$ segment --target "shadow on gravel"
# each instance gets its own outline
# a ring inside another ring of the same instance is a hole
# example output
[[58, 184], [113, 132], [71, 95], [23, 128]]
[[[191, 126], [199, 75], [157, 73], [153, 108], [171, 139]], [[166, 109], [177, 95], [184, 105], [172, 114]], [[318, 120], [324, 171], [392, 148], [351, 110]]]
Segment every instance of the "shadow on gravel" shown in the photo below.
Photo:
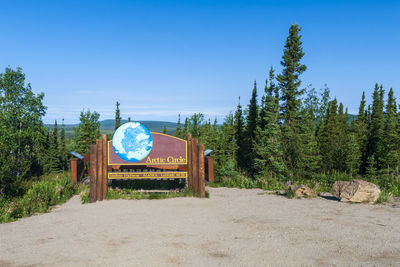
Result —
[[328, 200], [339, 201], [339, 199], [337, 197], [333, 196], [328, 196], [320, 195], [320, 197], [325, 199]]

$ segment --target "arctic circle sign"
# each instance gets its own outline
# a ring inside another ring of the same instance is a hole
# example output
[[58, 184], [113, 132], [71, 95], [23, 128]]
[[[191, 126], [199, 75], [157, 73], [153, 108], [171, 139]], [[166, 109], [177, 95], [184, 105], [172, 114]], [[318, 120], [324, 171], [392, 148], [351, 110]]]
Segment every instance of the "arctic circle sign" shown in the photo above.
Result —
[[153, 144], [153, 139], [151, 134], [149, 130], [144, 126], [139, 123], [135, 122], [129, 122], [120, 126], [116, 131], [113, 136], [112, 142], [115, 153], [122, 159], [128, 162], [137, 162], [144, 159], [150, 152], [152, 148]]
[[151, 132], [144, 126], [136, 122], [129, 122], [120, 126], [116, 131], [112, 140], [108, 142], [108, 165], [187, 165], [187, 141], [176, 137], [165, 134], [155, 132]]

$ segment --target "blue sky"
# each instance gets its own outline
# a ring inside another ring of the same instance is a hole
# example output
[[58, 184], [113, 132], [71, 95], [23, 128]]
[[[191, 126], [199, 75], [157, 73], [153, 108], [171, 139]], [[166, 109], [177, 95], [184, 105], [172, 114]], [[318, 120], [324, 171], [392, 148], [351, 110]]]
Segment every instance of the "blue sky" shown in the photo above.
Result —
[[79, 113], [83, 108], [99, 111], [102, 119], [113, 118], [116, 100], [121, 103], [121, 112], [124, 119], [129, 116], [134, 120], [159, 120], [176, 121], [179, 112], [184, 117], [196, 112], [202, 112], [208, 117], [221, 119], [236, 107], [239, 95], [247, 106], [254, 80], [258, 83], [260, 96], [270, 65], [279, 73], [283, 47], [290, 25], [296, 23], [302, 27], [303, 45], [306, 54], [302, 61], [309, 68], [302, 77], [304, 87], [310, 84], [318, 89], [327, 84], [331, 91], [331, 95], [344, 103], [352, 114], [357, 112], [362, 90], [366, 91], [369, 100], [375, 82], [382, 83], [386, 90], [392, 86], [396, 96], [400, 98], [400, 1], [51, 1], [0, 1], [0, 73], [8, 66], [22, 67], [35, 92], [45, 92], [45, 104], [48, 108], [44, 121], [48, 123], [65, 118], [66, 123], [79, 122]]

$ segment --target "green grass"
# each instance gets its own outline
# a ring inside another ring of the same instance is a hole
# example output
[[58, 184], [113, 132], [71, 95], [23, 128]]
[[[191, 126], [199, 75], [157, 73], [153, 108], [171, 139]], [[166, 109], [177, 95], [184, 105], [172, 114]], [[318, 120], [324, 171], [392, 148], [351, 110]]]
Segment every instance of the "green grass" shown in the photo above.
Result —
[[378, 199], [375, 203], [376, 204], [389, 203], [393, 201], [393, 194], [391, 192], [385, 191], [381, 191], [380, 197]]
[[31, 183], [25, 194], [19, 197], [11, 199], [0, 198], [0, 223], [10, 222], [33, 214], [49, 212], [53, 206], [61, 204], [65, 202], [76, 193], [76, 187], [73, 186], [69, 172], [63, 172], [65, 173], [52, 174], [40, 177], [37, 181]]
[[[192, 197], [194, 196], [192, 191], [187, 189], [173, 191], [165, 192], [144, 192], [140, 190], [136, 190], [127, 188], [119, 189], [121, 188], [115, 188], [109, 187], [106, 198], [107, 200], [120, 199], [125, 199], [136, 200], [147, 199], [151, 200], [162, 199], [174, 198], [185, 197]], [[86, 185], [81, 191], [80, 195], [82, 204], [89, 203], [89, 189]], [[206, 191], [206, 198], [209, 198], [209, 193], [210, 192]]]

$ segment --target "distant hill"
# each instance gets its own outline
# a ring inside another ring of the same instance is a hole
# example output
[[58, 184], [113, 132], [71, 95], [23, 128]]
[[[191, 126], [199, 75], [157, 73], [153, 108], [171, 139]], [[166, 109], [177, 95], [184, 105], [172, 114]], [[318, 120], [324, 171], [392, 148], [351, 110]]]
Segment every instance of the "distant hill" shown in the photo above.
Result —
[[[158, 132], [162, 132], [164, 127], [164, 124], [167, 128], [167, 134], [174, 135], [176, 131], [177, 123], [164, 121], [137, 121], [139, 122], [145, 126], [151, 131]], [[103, 133], [112, 135], [114, 132], [115, 124], [115, 120], [111, 119], [106, 120], [100, 121], [100, 130], [102, 134], [104, 134]], [[65, 130], [67, 139], [68, 138], [70, 138], [74, 136], [73, 128], [78, 126], [78, 124], [65, 124]], [[54, 125], [52, 124], [45, 124], [45, 128], [46, 127], [50, 129], [53, 129]], [[127, 122], [127, 120], [122, 120], [121, 123], [122, 124]], [[61, 125], [59, 123], [58, 127], [60, 132]]]
[[[173, 122], [161, 121], [138, 121], [145, 126], [151, 131], [158, 132], [162, 132], [165, 124], [167, 128], [167, 134], [174, 135], [176, 131], [177, 123]], [[112, 119], [108, 119], [100, 122], [100, 129], [102, 134], [105, 133], [111, 135], [114, 133], [115, 121]], [[66, 138], [70, 138], [74, 136], [73, 128], [78, 126], [78, 124], [66, 124], [65, 126], [66, 134]], [[349, 123], [354, 120], [357, 119], [357, 115], [349, 114]], [[52, 124], [45, 124], [45, 128], [46, 127], [50, 129], [53, 129], [54, 125]], [[128, 121], [126, 120], [122, 120], [121, 123], [122, 124]], [[59, 123], [58, 127], [61, 128], [61, 126]]]

